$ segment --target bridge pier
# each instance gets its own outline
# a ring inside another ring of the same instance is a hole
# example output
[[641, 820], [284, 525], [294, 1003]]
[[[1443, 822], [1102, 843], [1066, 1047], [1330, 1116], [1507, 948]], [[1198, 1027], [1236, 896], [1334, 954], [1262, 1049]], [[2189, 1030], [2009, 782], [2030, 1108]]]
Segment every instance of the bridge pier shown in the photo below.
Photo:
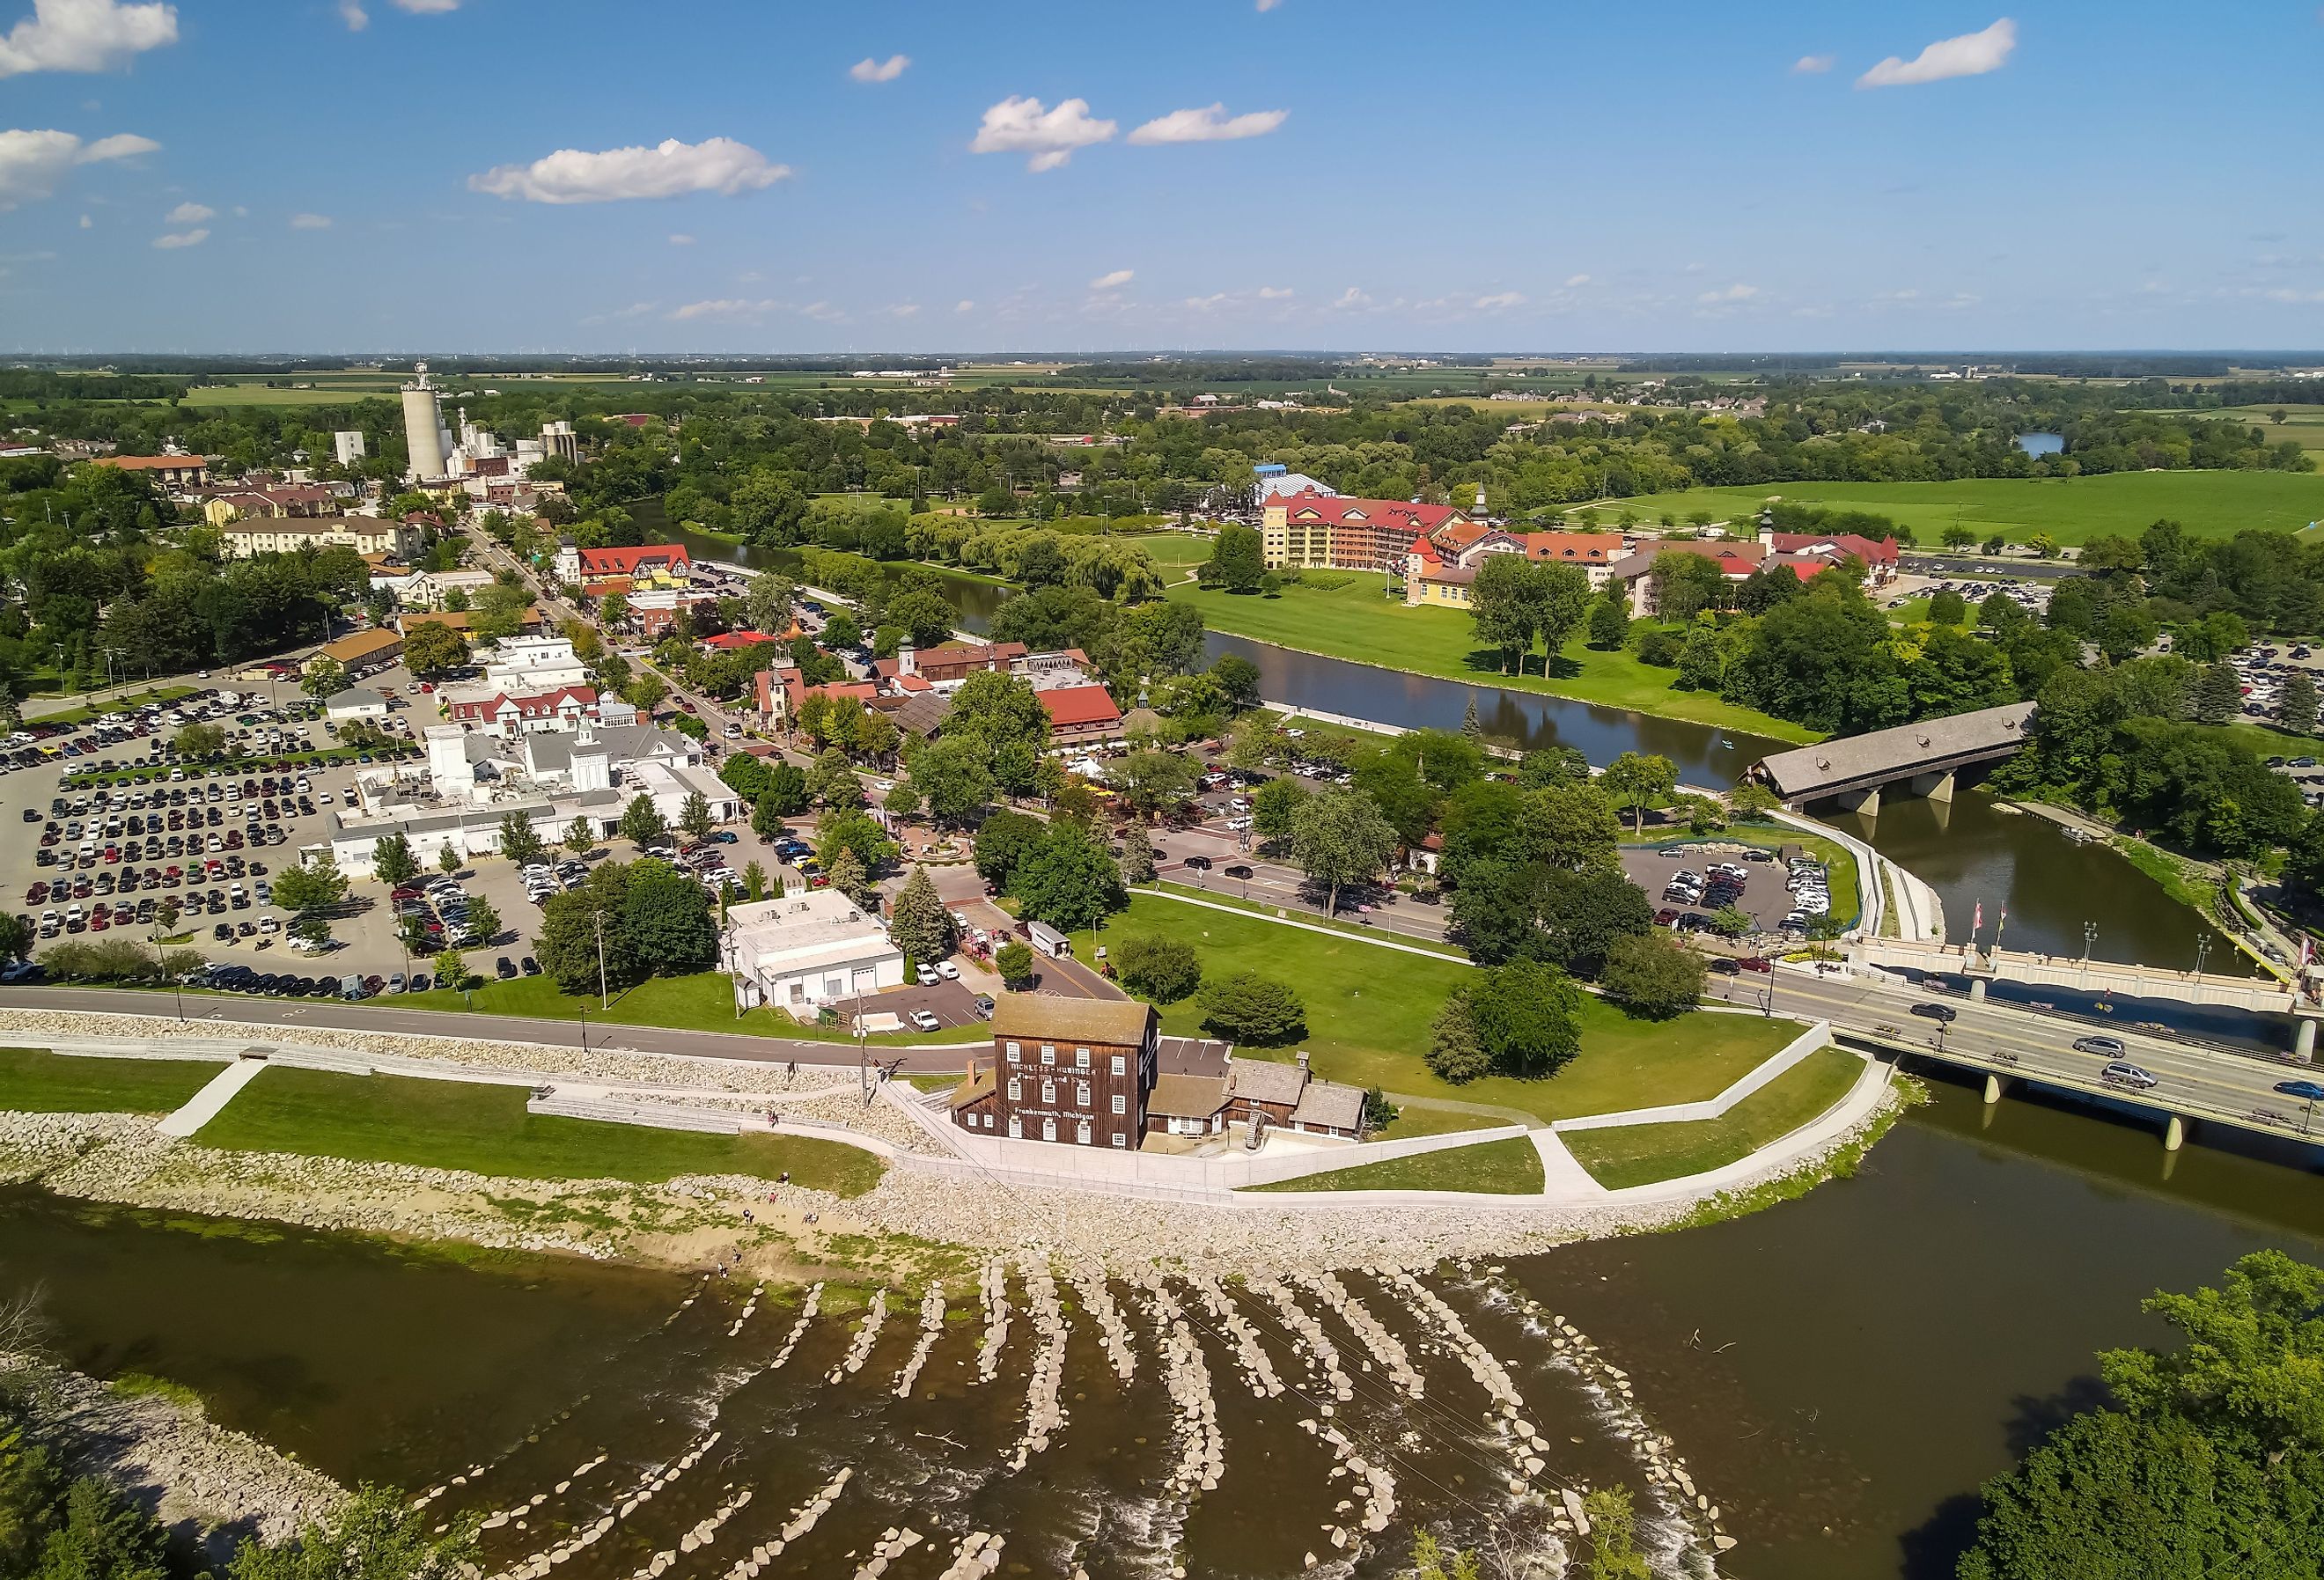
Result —
[[2004, 1078], [1998, 1075], [1988, 1073], [1985, 1082], [1983, 1100], [1987, 1105], [1997, 1104], [2006, 1092]]
[[1987, 995], [1987, 982], [1983, 977], [1970, 979], [1969, 995], [1972, 1003], [1984, 1003]]
[[1877, 817], [1880, 808], [1881, 788], [1877, 785], [1864, 790], [1841, 793], [1832, 799], [1841, 809], [1857, 812], [1867, 817]]
[[1946, 771], [1915, 776], [1908, 781], [1911, 793], [1933, 801], [1949, 804], [1953, 798], [1956, 786], [1955, 771]]
[[2312, 1062], [2318, 1036], [2318, 1020], [2311, 1016], [2301, 1016], [2297, 1023], [2295, 1048], [2295, 1055], [2301, 1063]]
[[2176, 1152], [2183, 1147], [2185, 1137], [2185, 1125], [2182, 1117], [2173, 1113], [2169, 1116], [2163, 1137], [2163, 1143], [2166, 1152]]

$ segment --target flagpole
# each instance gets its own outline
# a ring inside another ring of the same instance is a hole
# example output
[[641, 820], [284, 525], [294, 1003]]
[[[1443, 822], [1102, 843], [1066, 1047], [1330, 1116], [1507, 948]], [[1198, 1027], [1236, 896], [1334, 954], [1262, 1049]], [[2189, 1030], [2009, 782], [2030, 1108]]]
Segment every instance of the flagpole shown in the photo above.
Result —
[[2000, 910], [1997, 925], [1996, 940], [1993, 952], [1997, 956], [2001, 948], [2001, 938], [2006, 926], [2007, 911], [2005, 906]]

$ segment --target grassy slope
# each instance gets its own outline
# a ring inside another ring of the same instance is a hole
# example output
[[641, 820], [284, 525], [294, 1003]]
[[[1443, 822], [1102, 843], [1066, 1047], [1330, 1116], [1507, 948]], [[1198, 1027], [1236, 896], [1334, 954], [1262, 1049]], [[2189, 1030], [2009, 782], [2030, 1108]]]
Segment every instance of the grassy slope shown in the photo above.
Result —
[[1373, 1163], [1245, 1189], [1268, 1192], [1397, 1190], [1444, 1190], [1510, 1195], [1539, 1195], [1545, 1184], [1539, 1154], [1530, 1140], [1518, 1138]]
[[[438, 989], [393, 999], [395, 1008], [508, 1015], [575, 1021], [576, 1035], [581, 1010], [587, 1009], [590, 1024], [631, 1024], [811, 1040], [853, 1040], [843, 1029], [802, 1025], [764, 1006], [736, 1017], [730, 978], [714, 972], [650, 980], [615, 996], [609, 1010], [600, 1012], [595, 995], [565, 995], [548, 975], [506, 981], [491, 980], [472, 990], [473, 1005], [457, 991]], [[976, 1040], [979, 1028], [954, 1028], [933, 1033], [877, 1034], [869, 1039], [876, 1045], [907, 1046], [914, 1043]], [[492, 951], [477, 950], [471, 956], [471, 966], [490, 966]], [[863, 1002], [867, 1013], [880, 1011], [873, 997]]]
[[1875, 512], [1914, 528], [1923, 546], [1936, 547], [1945, 528], [1959, 522], [1982, 536], [1997, 531], [2015, 542], [2044, 531], [2066, 545], [2108, 534], [2135, 535], [2160, 517], [2176, 518], [2191, 534], [2222, 536], [2256, 526], [2292, 531], [2324, 516], [2324, 475], [2235, 471], [2156, 471], [2070, 479], [1977, 479], [1936, 483], [1790, 483], [1755, 487], [1703, 488], [1610, 503], [1600, 509], [1601, 522], [1626, 508], [1652, 522], [1667, 511], [1683, 518], [1700, 508], [1724, 519], [1753, 515], [1771, 495], [1826, 506]]
[[50, 1113], [166, 1113], [181, 1106], [220, 1070], [217, 1063], [76, 1057], [22, 1049], [0, 1049], [0, 1111]]
[[1382, 596], [1386, 578], [1372, 574], [1333, 573], [1345, 577], [1344, 584], [1324, 590], [1294, 585], [1277, 597], [1232, 595], [1181, 582], [1167, 589], [1168, 598], [1198, 607], [1210, 629], [1365, 663], [1463, 681], [1556, 695], [1592, 704], [1628, 708], [1794, 742], [1819, 739], [1815, 733], [1705, 694], [1672, 690], [1673, 671], [1646, 666], [1631, 651], [1601, 653], [1577, 641], [1568, 646], [1547, 680], [1531, 670], [1522, 677], [1500, 674], [1499, 655], [1476, 648], [1468, 614], [1443, 608], [1408, 608]]
[[726, 1136], [527, 1113], [525, 1088], [379, 1076], [367, 1077], [288, 1067], [270, 1068], [198, 1133], [202, 1146], [418, 1165], [518, 1178], [565, 1179], [609, 1178], [651, 1184], [682, 1174], [748, 1174], [771, 1179], [788, 1169], [798, 1185], [853, 1197], [874, 1186], [885, 1166], [875, 1156], [840, 1143], [782, 1136]]
[[[1201, 953], [1206, 975], [1249, 969], [1293, 984], [1305, 1001], [1309, 1035], [1302, 1040], [1319, 1073], [1332, 1079], [1400, 1093], [1510, 1108], [1553, 1119], [1711, 1098], [1799, 1034], [1800, 1026], [1784, 1019], [1697, 1014], [1670, 1023], [1634, 1021], [1600, 999], [1585, 1000], [1581, 1055], [1554, 1079], [1534, 1083], [1497, 1076], [1455, 1087], [1433, 1075], [1423, 1061], [1431, 1021], [1469, 967], [1265, 921], [1212, 911], [1142, 893], [1103, 930], [1102, 941], [1146, 931], [1178, 937]], [[1163, 1030], [1170, 1034], [1201, 1035], [1201, 1012], [1192, 998], [1161, 1007]], [[1289, 1058], [1292, 1049], [1250, 1049], [1243, 1056]]]
[[1133, 536], [1128, 541], [1144, 549], [1156, 565], [1166, 568], [1188, 568], [1201, 566], [1209, 557], [1214, 543], [1211, 538], [1183, 533], [1154, 533]]
[[1863, 1061], [1837, 1049], [1824, 1048], [1717, 1119], [1683, 1123], [1634, 1126], [1563, 1133], [1559, 1139], [1600, 1184], [1616, 1189], [1708, 1171], [1735, 1161], [1812, 1121], [1840, 1101], [1862, 1073]]

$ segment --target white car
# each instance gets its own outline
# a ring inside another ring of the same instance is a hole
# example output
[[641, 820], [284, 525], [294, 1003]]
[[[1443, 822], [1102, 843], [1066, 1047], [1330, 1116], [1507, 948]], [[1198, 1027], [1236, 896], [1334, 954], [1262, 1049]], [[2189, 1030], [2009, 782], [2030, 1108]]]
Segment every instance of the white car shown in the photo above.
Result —
[[923, 964], [916, 966], [916, 977], [920, 985], [934, 985], [943, 980], [936, 968], [928, 965]]
[[958, 965], [948, 959], [937, 963], [935, 968], [938, 975], [944, 980], [952, 981], [959, 980], [961, 974]]
[[917, 1009], [909, 1012], [908, 1019], [917, 1030], [925, 1032], [940, 1030], [941, 1023], [936, 1015], [925, 1009]]
[[1253, 827], [1253, 819], [1248, 815], [1228, 818], [1224, 826], [1230, 832], [1240, 832], [1249, 830]]

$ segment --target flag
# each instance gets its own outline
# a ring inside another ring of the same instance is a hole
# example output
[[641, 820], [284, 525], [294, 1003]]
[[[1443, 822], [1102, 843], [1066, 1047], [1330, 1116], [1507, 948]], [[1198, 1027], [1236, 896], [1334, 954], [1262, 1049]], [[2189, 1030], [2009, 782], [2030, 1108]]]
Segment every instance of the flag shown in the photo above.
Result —
[[2304, 971], [2312, 962], [2314, 952], [2314, 940], [2312, 937], [2303, 934], [2301, 951], [2301, 968]]
[[1973, 914], [1971, 935], [1973, 939], [1982, 929], [1982, 905], [1981, 901], [1976, 903]]

